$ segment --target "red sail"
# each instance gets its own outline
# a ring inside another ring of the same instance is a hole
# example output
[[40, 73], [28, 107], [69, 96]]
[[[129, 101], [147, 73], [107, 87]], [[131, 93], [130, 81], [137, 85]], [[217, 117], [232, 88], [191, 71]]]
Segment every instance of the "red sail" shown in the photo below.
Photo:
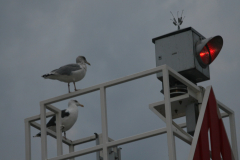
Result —
[[212, 160], [221, 160], [221, 156], [223, 160], [234, 160], [233, 155], [232, 157], [232, 152], [231, 148], [227, 135], [223, 122], [220, 116], [219, 115], [220, 112], [217, 106], [217, 104], [215, 96], [213, 90], [211, 89], [207, 105], [205, 112], [204, 117], [202, 124], [201, 129], [198, 140], [194, 156], [194, 160], [210, 160], [210, 151], [208, 135], [208, 131], [210, 131], [211, 150]]

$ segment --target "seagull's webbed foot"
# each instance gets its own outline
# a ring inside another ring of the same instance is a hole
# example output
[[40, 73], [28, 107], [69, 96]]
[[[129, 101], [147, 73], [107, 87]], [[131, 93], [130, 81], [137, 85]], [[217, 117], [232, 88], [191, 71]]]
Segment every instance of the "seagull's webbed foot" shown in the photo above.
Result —
[[72, 142], [73, 141], [63, 136], [63, 139], [68, 140]]

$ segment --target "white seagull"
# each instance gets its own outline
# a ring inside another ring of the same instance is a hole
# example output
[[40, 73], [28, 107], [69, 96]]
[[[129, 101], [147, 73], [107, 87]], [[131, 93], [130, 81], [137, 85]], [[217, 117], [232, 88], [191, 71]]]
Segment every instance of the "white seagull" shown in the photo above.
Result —
[[90, 64], [86, 59], [84, 56], [78, 56], [76, 59], [76, 64], [70, 64], [63, 66], [58, 69], [56, 69], [47, 74], [44, 74], [42, 77], [46, 79], [59, 80], [59, 81], [68, 83], [68, 90], [70, 94], [70, 82], [73, 82], [75, 90], [76, 92], [77, 90], [75, 84], [75, 82], [79, 81], [83, 79], [86, 73], [87, 69], [87, 68], [86, 64], [90, 65]]
[[[70, 129], [75, 123], [78, 117], [78, 110], [77, 106], [85, 107], [76, 100], [70, 100], [68, 104], [68, 108], [61, 111], [61, 115], [62, 119], [61, 118], [62, 126], [61, 124], [62, 132], [64, 132], [64, 137], [66, 140], [66, 131]], [[56, 116], [53, 116], [49, 121], [46, 126], [49, 129], [55, 132], [56, 132]], [[41, 132], [40, 132], [34, 136], [32, 137], [39, 137], [41, 136]]]

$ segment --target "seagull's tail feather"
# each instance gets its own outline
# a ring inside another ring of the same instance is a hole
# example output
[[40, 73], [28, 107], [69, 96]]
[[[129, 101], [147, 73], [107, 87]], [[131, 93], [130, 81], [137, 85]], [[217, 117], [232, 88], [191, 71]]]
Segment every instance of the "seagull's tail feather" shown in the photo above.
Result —
[[34, 136], [32, 137], [41, 137], [41, 132], [40, 132]]
[[51, 75], [52, 76], [56, 75], [51, 73], [49, 74], [50, 73], [42, 75], [43, 78], [47, 79], [51, 79]]

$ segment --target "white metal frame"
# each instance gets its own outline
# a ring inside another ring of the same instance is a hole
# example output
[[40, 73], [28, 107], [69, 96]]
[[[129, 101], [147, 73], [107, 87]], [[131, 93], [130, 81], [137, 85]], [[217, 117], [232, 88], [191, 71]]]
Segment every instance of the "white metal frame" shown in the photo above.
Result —
[[[78, 91], [63, 95], [40, 102], [40, 115], [35, 116], [25, 119], [25, 130], [26, 160], [31, 160], [31, 140], [30, 125], [38, 129], [41, 129], [41, 136], [42, 160], [47, 160], [47, 139], [46, 137], [47, 133], [51, 136], [57, 139], [57, 157], [48, 160], [60, 160], [72, 158], [91, 153], [99, 151], [103, 151], [103, 160], [109, 160], [107, 152], [108, 148], [117, 146], [129, 143], [154, 136], [162, 134], [167, 133], [168, 149], [169, 160], [176, 160], [175, 141], [174, 136], [178, 137], [187, 143], [190, 144], [194, 142], [194, 140], [189, 134], [185, 132], [182, 128], [186, 127], [185, 123], [181, 124], [177, 124], [173, 122], [172, 118], [171, 107], [171, 102], [169, 90], [169, 75], [175, 78], [187, 86], [189, 94], [197, 99], [199, 103], [202, 103], [203, 99], [201, 88], [197, 86], [175, 71], [166, 65], [162, 65], [152, 69], [141, 72], [121, 78], [111, 81], [80, 90]], [[164, 95], [166, 118], [162, 118], [166, 123], [166, 128], [163, 128], [136, 135], [118, 140], [109, 142], [108, 137], [108, 129], [106, 97], [106, 88], [130, 81], [147, 76], [158, 73], [159, 72], [163, 72]], [[74, 151], [74, 146], [82, 143], [94, 140], [95, 138], [94, 136], [88, 137], [84, 139], [78, 140], [72, 142], [68, 140], [62, 139], [62, 135], [60, 131], [61, 118], [60, 117], [60, 110], [50, 104], [93, 92], [100, 90], [101, 106], [101, 117], [102, 133], [103, 143], [83, 150], [78, 151]], [[218, 101], [219, 107], [229, 115], [230, 119], [231, 136], [232, 140], [232, 146], [234, 154], [236, 160], [238, 160], [237, 146], [236, 139], [236, 130], [235, 125], [234, 112]], [[50, 130], [46, 128], [46, 117], [52, 116], [52, 115], [56, 114], [57, 128], [57, 132], [55, 133]], [[70, 153], [62, 155], [62, 142], [69, 145], [69, 149]], [[33, 121], [39, 120], [41, 118], [41, 125], [40, 125]], [[53, 112], [46, 113], [46, 108]], [[225, 113], [223, 116], [227, 116]], [[199, 104], [199, 108], [201, 107]]]

